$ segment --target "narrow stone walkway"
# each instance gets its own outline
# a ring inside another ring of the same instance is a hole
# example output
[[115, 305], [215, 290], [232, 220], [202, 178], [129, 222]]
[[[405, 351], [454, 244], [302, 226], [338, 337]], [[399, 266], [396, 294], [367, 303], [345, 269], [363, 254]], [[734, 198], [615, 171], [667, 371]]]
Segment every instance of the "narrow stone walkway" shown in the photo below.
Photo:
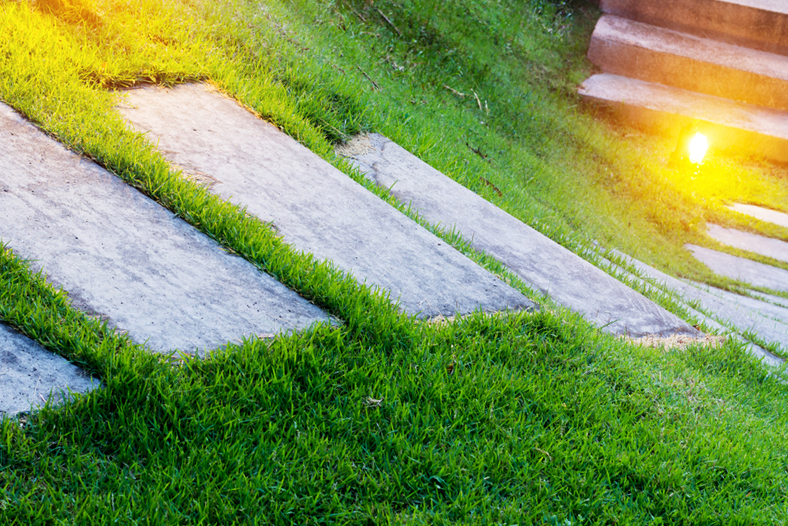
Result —
[[583, 315], [587, 320], [611, 333], [634, 336], [683, 334], [697, 336], [697, 330], [607, 274], [438, 171], [382, 135], [373, 134], [363, 140], [368, 144], [348, 153], [350, 160], [378, 185], [390, 189], [394, 196], [433, 223], [438, 223], [447, 230], [456, 229], [477, 248], [486, 252], [503, 263], [527, 283], [559, 303]]
[[99, 166], [71, 152], [0, 103], [0, 208], [4, 217], [0, 225], [0, 238], [20, 257], [31, 260], [34, 271], [42, 268], [51, 283], [66, 290], [74, 307], [107, 320], [110, 326], [129, 333], [133, 340], [161, 353], [177, 349], [189, 353], [215, 348], [244, 337], [300, 329], [328, 318], [321, 310], [246, 261], [222, 250], [214, 241]]
[[358, 279], [388, 291], [406, 312], [423, 317], [465, 315], [475, 310], [494, 311], [535, 307], [532, 302], [360, 185], [274, 126], [258, 118], [234, 101], [200, 84], [186, 84], [173, 89], [147, 88], [127, 91], [121, 112], [135, 128], [148, 134], [166, 158], [189, 174], [205, 175], [212, 181], [211, 190], [229, 201], [239, 204], [264, 221], [273, 223], [286, 242], [321, 259], [329, 260]]

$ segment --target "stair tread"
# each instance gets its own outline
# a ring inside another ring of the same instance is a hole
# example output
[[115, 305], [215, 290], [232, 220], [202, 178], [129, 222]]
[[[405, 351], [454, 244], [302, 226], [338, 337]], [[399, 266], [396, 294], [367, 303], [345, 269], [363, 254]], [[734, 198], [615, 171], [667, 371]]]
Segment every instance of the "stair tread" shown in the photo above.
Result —
[[677, 55], [695, 60], [783, 80], [788, 80], [788, 57], [777, 54], [704, 38], [698, 36], [627, 19], [611, 15], [605, 15], [599, 21], [592, 37], [639, 47], [662, 53]]
[[582, 84], [579, 91], [581, 95], [598, 99], [635, 105], [658, 111], [666, 111], [683, 115], [691, 118], [739, 128], [772, 136], [788, 139], [788, 112], [734, 101], [719, 97], [693, 92], [679, 88], [639, 80], [611, 74], [603, 73], [591, 77]]

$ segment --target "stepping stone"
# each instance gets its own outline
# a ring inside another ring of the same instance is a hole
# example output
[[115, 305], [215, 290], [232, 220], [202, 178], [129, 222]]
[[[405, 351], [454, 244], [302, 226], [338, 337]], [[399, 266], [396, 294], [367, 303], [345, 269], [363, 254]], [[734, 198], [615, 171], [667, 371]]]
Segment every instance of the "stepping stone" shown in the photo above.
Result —
[[244, 337], [300, 329], [328, 318], [322, 311], [246, 261], [223, 251], [215, 242], [94, 163], [70, 152], [4, 105], [0, 105], [0, 209], [0, 238], [19, 256], [33, 261], [33, 269], [44, 269], [50, 282], [67, 290], [74, 307], [105, 318], [112, 327], [128, 332], [132, 339], [156, 351], [210, 349]]
[[78, 394], [84, 394], [99, 386], [99, 382], [80, 369], [63, 358], [47, 351], [31, 340], [0, 322], [0, 419], [4, 415], [11, 415], [41, 406], [48, 400], [58, 404], [69, 398], [69, 391]]
[[788, 228], [788, 214], [783, 213], [768, 209], [752, 205], [742, 204], [737, 203], [728, 207], [729, 209], [755, 218], [765, 222], [769, 222], [783, 227]]
[[593, 33], [588, 53], [589, 60], [606, 72], [739, 101], [788, 111], [788, 57], [720, 42], [614, 16], [606, 15], [599, 20]]
[[694, 257], [718, 274], [731, 278], [747, 282], [755, 286], [781, 291], [788, 291], [788, 271], [750, 260], [694, 245], [688, 244], [684, 246], [691, 251]]
[[368, 146], [350, 154], [349, 159], [377, 184], [386, 188], [400, 201], [409, 205], [429, 221], [442, 224], [446, 229], [455, 228], [478, 249], [483, 250], [503, 263], [526, 282], [558, 302], [581, 314], [589, 321], [611, 333], [635, 336], [684, 334], [699, 335], [697, 330], [615, 279], [433, 168], [382, 135], [374, 134], [369, 136]]
[[707, 229], [708, 235], [719, 242], [726, 245], [755, 253], [782, 261], [788, 262], [788, 242], [727, 228], [712, 224], [708, 224]]
[[751, 331], [767, 342], [777, 343], [788, 353], [788, 309], [755, 299], [724, 291], [702, 284], [687, 283], [667, 275], [635, 259], [625, 256], [636, 268], [651, 278], [662, 283], [682, 296], [686, 302], [697, 301], [703, 310], [712, 313], [721, 320], [725, 321], [742, 332]]
[[635, 0], [600, 0], [603, 12], [658, 26], [689, 33], [708, 38], [761, 50], [788, 55], [788, 4], [783, 0], [666, 0], [657, 1]]
[[201, 84], [186, 84], [173, 89], [147, 88], [125, 92], [127, 104], [118, 109], [135, 128], [148, 134], [166, 158], [189, 174], [201, 174], [212, 179], [211, 191], [243, 207], [264, 221], [273, 223], [286, 242], [321, 259], [329, 260], [358, 279], [388, 291], [406, 312], [420, 317], [447, 316], [470, 313], [475, 310], [494, 311], [535, 307], [532, 302], [410, 219], [268, 122], [261, 120], [232, 100]]
[[727, 99], [611, 74], [604, 73], [593, 76], [585, 81], [578, 91], [585, 99], [611, 108], [621, 120], [662, 133], [675, 134], [677, 130], [697, 124], [700, 131], [708, 137], [712, 150], [723, 151], [746, 156], [760, 156], [783, 163], [788, 162], [788, 112], [732, 101]]

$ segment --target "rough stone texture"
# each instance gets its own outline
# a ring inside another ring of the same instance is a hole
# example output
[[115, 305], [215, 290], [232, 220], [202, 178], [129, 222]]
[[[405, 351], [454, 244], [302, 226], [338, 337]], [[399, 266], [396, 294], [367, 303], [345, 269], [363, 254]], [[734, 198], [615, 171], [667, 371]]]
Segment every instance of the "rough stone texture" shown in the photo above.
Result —
[[739, 257], [694, 245], [689, 244], [684, 246], [691, 251], [694, 257], [707, 266], [716, 273], [730, 278], [748, 282], [754, 286], [768, 288], [773, 290], [788, 291], [788, 271]]
[[788, 242], [727, 228], [712, 224], [708, 224], [707, 229], [708, 235], [719, 242], [726, 245], [755, 253], [782, 261], [788, 262]]
[[534, 307], [524, 296], [499, 280], [269, 123], [259, 119], [232, 100], [197, 83], [168, 90], [157, 88], [136, 89], [126, 93], [127, 103], [119, 109], [136, 128], [147, 133], [168, 159], [188, 172], [205, 174], [213, 179], [212, 191], [244, 207], [262, 220], [272, 222], [288, 243], [321, 259], [327, 259], [359, 279], [387, 290], [405, 311], [425, 317], [468, 313], [478, 308], [488, 311]]
[[50, 282], [67, 290], [74, 306], [108, 319], [109, 325], [128, 332], [133, 339], [157, 351], [211, 349], [246, 336], [302, 328], [327, 317], [319, 309], [239, 257], [228, 255], [212, 240], [97, 165], [70, 152], [5, 106], [0, 104], [0, 209], [2, 213], [0, 236], [20, 257], [32, 260], [34, 269], [44, 268]]
[[788, 57], [720, 42], [608, 15], [599, 20], [592, 37], [588, 53], [589, 59], [606, 72], [753, 104], [784, 110], [788, 110]]
[[769, 222], [783, 227], [788, 228], [788, 214], [752, 205], [736, 203], [728, 208], [732, 210], [761, 220], [762, 221]]
[[4, 415], [10, 415], [43, 405], [48, 399], [57, 404], [69, 398], [69, 391], [76, 394], [84, 394], [95, 388], [101, 386], [99, 382], [68, 361], [45, 350], [33, 341], [0, 323], [0, 418]]
[[783, 0], [665, 0], [656, 1], [635, 0], [601, 0], [601, 7], [604, 12], [642, 22], [689, 33], [708, 38], [761, 50], [788, 55], [788, 3]]
[[689, 126], [695, 126], [709, 138], [711, 155], [717, 150], [745, 156], [762, 156], [779, 162], [788, 163], [788, 112], [738, 102], [681, 89], [605, 73], [592, 76], [581, 85], [579, 92], [585, 99], [609, 108], [623, 121], [660, 133], [678, 135], [680, 130]]
[[612, 333], [634, 336], [684, 334], [699, 335], [695, 329], [576, 255], [436, 170], [383, 136], [375, 134], [370, 136], [370, 148], [349, 158], [377, 184], [391, 189], [391, 193], [403, 203], [407, 203], [430, 222], [443, 224], [444, 228], [455, 228], [477, 248], [485, 251], [503, 263], [528, 283], [560, 303], [583, 315], [586, 319]]
[[[686, 283], [663, 273], [641, 262], [621, 254], [639, 270], [656, 281], [664, 283], [683, 297], [686, 302], [695, 301], [699, 302], [703, 310], [711, 313], [719, 319], [725, 321], [742, 332], [751, 331], [766, 341], [777, 343], [788, 353], [788, 309], [755, 299], [720, 290], [701, 284]], [[771, 365], [778, 365], [782, 363], [781, 359], [764, 350], [761, 354], [765, 361]]]

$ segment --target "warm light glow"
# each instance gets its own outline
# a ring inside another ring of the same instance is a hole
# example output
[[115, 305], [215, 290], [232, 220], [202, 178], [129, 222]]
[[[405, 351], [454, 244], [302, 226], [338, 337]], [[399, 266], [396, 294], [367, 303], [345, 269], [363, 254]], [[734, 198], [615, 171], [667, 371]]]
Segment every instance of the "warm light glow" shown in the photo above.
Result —
[[689, 159], [692, 164], [700, 164], [703, 160], [707, 152], [709, 144], [707, 139], [702, 133], [697, 133], [690, 142], [689, 149]]

